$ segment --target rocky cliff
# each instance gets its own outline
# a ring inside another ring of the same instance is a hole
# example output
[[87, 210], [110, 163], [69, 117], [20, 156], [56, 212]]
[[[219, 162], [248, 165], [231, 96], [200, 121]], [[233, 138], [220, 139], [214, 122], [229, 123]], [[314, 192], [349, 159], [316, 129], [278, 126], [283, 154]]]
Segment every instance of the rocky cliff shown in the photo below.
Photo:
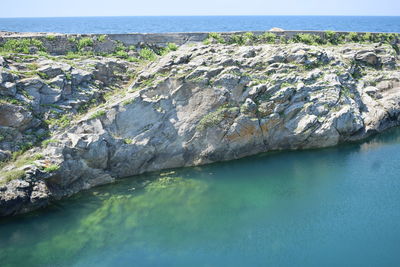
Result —
[[[398, 47], [382, 43], [352, 43], [332, 45], [309, 45], [301, 43], [281, 44], [222, 44], [208, 42], [184, 45], [152, 61], [136, 62], [102, 57], [85, 59], [63, 60], [61, 56], [45, 60], [40, 57], [13, 60], [1, 59], [0, 94], [5, 97], [0, 103], [0, 157], [10, 158], [12, 151], [20, 151], [18, 140], [36, 140], [45, 131], [51, 136], [39, 146], [35, 145], [4, 164], [0, 177], [3, 184], [0, 188], [0, 215], [18, 214], [44, 206], [50, 202], [94, 186], [112, 182], [117, 179], [151, 171], [230, 160], [272, 150], [318, 148], [337, 145], [342, 142], [362, 139], [400, 123], [400, 79]], [[39, 76], [27, 78], [14, 70], [21, 70], [27, 73], [33, 68]], [[29, 102], [29, 107], [22, 105]]]

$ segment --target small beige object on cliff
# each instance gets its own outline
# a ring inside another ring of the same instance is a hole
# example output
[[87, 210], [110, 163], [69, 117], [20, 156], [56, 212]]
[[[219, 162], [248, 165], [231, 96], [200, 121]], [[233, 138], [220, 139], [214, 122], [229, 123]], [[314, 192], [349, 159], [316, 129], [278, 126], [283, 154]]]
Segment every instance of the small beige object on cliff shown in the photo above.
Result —
[[284, 32], [285, 30], [281, 28], [274, 27], [272, 28], [268, 31], [279, 32]]

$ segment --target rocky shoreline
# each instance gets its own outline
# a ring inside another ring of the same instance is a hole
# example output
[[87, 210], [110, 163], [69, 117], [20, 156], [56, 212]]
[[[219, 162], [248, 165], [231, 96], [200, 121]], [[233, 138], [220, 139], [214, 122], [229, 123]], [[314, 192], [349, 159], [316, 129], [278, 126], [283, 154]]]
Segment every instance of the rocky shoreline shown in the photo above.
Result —
[[[347, 42], [335, 44], [326, 44], [294, 42], [253, 42], [250, 34], [230, 43], [213, 34], [205, 42], [189, 43], [178, 47], [170, 44], [162, 50], [144, 47], [121, 47], [112, 55], [81, 54], [77, 55], [45, 55], [38, 47], [27, 53], [11, 53], [0, 57], [0, 160], [3, 164], [0, 174], [0, 216], [20, 214], [48, 205], [52, 201], [101, 184], [111, 183], [117, 179], [152, 171], [230, 160], [272, 150], [316, 148], [333, 146], [343, 142], [359, 140], [400, 124], [400, 71], [398, 42]], [[83, 47], [85, 52], [91, 52], [89, 47]]]

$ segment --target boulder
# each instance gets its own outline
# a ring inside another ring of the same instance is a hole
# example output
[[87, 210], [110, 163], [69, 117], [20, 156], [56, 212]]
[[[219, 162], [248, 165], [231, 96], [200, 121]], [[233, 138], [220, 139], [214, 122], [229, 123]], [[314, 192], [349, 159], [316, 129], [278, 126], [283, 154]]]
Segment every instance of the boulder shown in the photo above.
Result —
[[378, 56], [372, 51], [360, 51], [356, 53], [355, 58], [358, 61], [372, 66], [377, 67], [380, 65], [380, 60]]
[[1, 103], [0, 106], [0, 126], [3, 126], [15, 128], [21, 131], [22, 131], [26, 129], [30, 126], [30, 122], [32, 121], [33, 117], [32, 113], [28, 110], [23, 107], [6, 103]]
[[89, 82], [92, 78], [92, 74], [91, 72], [79, 69], [75, 69], [71, 72], [72, 80], [72, 84], [76, 86], [81, 84], [85, 82]]
[[3, 82], [5, 83], [0, 83], [0, 95], [5, 96], [15, 96], [15, 95], [17, 91], [16, 84], [11, 82]]

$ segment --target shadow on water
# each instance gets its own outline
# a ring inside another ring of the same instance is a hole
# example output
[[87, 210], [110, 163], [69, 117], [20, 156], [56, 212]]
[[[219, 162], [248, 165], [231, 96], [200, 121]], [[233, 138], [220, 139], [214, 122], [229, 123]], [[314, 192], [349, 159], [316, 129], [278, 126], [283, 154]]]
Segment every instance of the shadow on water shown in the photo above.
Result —
[[[272, 152], [233, 161], [198, 167], [177, 169], [143, 175], [86, 191], [54, 204], [47, 209], [10, 219], [0, 221], [0, 259], [3, 266], [22, 266], [29, 262], [30, 266], [91, 266], [124, 265], [133, 261], [140, 266], [184, 266], [190, 263], [198, 266], [226, 264], [241, 266], [249, 264], [295, 265], [299, 258], [305, 266], [326, 264], [328, 259], [337, 264], [348, 263], [352, 264], [371, 263], [391, 263], [399, 259], [390, 254], [396, 247], [392, 243], [399, 241], [400, 229], [391, 222], [400, 219], [400, 206], [397, 195], [400, 191], [400, 183], [396, 172], [399, 159], [400, 128], [396, 128], [363, 142], [316, 150]], [[367, 246], [370, 239], [390, 247], [379, 253]], [[371, 256], [364, 260], [355, 256], [348, 258], [349, 254], [355, 252], [355, 247]], [[378, 231], [379, 226], [387, 230]], [[347, 257], [345, 262], [341, 261], [342, 257]], [[293, 254], [293, 259], [286, 257]]]

